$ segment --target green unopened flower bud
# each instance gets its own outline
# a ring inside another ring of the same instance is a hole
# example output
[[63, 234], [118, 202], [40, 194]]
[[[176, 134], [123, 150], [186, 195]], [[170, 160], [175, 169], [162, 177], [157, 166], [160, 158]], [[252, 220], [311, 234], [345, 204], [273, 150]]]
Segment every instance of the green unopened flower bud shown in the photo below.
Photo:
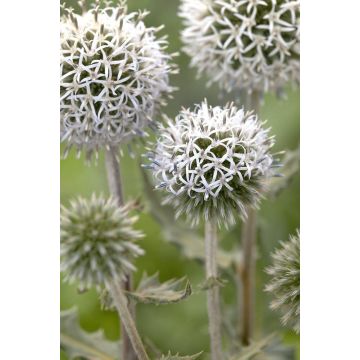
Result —
[[281, 320], [283, 324], [291, 327], [297, 332], [299, 332], [300, 326], [300, 235], [298, 231], [296, 236], [289, 236], [289, 241], [285, 242], [281, 242], [281, 247], [272, 254], [273, 262], [271, 266], [266, 269], [266, 271], [271, 277], [271, 279], [265, 290], [271, 293], [275, 298], [271, 303], [271, 308], [278, 310], [283, 314]]
[[108, 287], [111, 282], [121, 280], [128, 274], [136, 269], [133, 263], [134, 259], [145, 252], [135, 243], [139, 238], [143, 237], [142, 233], [132, 228], [138, 217], [129, 215], [132, 204], [119, 207], [114, 199], [106, 199], [94, 195], [88, 200], [81, 197], [71, 202], [68, 208], [62, 206], [61, 211], [61, 269], [65, 274], [65, 280], [71, 283], [77, 282], [83, 290], [94, 286], [98, 288], [104, 285]]

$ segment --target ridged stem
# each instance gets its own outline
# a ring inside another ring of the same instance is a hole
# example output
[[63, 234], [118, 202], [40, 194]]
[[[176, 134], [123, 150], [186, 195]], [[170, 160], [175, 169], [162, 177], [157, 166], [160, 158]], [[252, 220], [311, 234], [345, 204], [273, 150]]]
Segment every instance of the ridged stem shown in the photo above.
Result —
[[[207, 291], [207, 305], [209, 325], [209, 330], [211, 349], [211, 360], [223, 360], [222, 353], [221, 328], [220, 294], [220, 289], [217, 285], [210, 287]], [[216, 260], [217, 248], [217, 228], [215, 223], [211, 221], [207, 221], [205, 225], [205, 255], [206, 275], [207, 279], [213, 279], [217, 278], [217, 264]]]
[[[108, 182], [110, 192], [115, 198], [119, 206], [124, 206], [124, 197], [121, 176], [120, 164], [119, 159], [117, 155], [118, 151], [118, 147], [111, 147], [105, 151], [105, 159]], [[126, 360], [136, 360], [136, 355], [133, 348], [125, 327], [122, 320], [120, 319], [122, 339], [122, 353], [121, 359]], [[126, 275], [126, 279], [124, 280], [122, 285], [124, 290], [131, 291], [132, 289], [132, 275]], [[128, 302], [129, 311], [135, 322], [135, 316], [136, 316], [134, 303]]]
[[119, 159], [117, 155], [117, 151], [118, 149], [114, 147], [111, 147], [105, 151], [105, 158], [107, 175], [108, 181], [109, 189], [112, 195], [116, 200], [119, 206], [124, 206], [124, 198], [122, 182], [121, 177], [120, 164]]
[[243, 244], [243, 256], [244, 260], [243, 269], [241, 276], [242, 280], [242, 292], [243, 296], [242, 301], [242, 328], [241, 337], [243, 345], [249, 345], [251, 339], [253, 335], [254, 319], [255, 291], [255, 271], [256, 267], [255, 256], [256, 232], [256, 210], [248, 208], [248, 220], [244, 223], [242, 232]]
[[[253, 336], [255, 313], [255, 288], [256, 284], [255, 280], [256, 272], [256, 223], [257, 211], [249, 206], [247, 210], [247, 214], [248, 216], [242, 227], [242, 246], [244, 263], [240, 274], [242, 283], [241, 320], [241, 341], [243, 345], [248, 346]], [[260, 105], [260, 93], [255, 91], [247, 98], [246, 110], [253, 110], [258, 116]]]
[[136, 355], [139, 360], [150, 360], [147, 354], [144, 346], [138, 333], [133, 319], [128, 307], [128, 302], [126, 296], [124, 295], [122, 287], [117, 283], [113, 283], [110, 288], [110, 292], [114, 301], [115, 306], [117, 309], [122, 321], [122, 323], [130, 340]]

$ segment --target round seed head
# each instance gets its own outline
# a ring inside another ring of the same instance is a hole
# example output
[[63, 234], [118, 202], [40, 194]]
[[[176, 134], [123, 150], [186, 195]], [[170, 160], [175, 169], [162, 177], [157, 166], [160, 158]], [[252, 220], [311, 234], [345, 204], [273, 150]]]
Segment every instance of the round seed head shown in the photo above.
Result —
[[106, 199], [94, 195], [88, 200], [81, 197], [71, 202], [69, 209], [62, 206], [61, 211], [61, 269], [65, 274], [65, 281], [72, 283], [77, 281], [83, 290], [94, 286], [98, 287], [107, 286], [114, 281], [120, 281], [127, 274], [135, 270], [133, 260], [145, 252], [135, 243], [139, 238], [143, 237], [142, 233], [132, 228], [138, 217], [132, 217], [128, 214], [132, 206], [130, 203], [120, 208], [114, 199]]
[[288, 242], [281, 242], [281, 248], [277, 249], [272, 255], [273, 261], [272, 265], [265, 270], [271, 277], [271, 279], [265, 290], [269, 292], [274, 296], [274, 300], [270, 304], [271, 309], [279, 310], [282, 314], [281, 321], [284, 325], [291, 327], [298, 333], [300, 329], [300, 235], [298, 231], [295, 236], [290, 236]]
[[60, 71], [61, 75], [60, 88], [61, 99], [60, 103], [61, 139], [67, 142], [65, 157], [73, 145], [80, 154], [83, 149], [89, 159], [94, 151], [104, 147], [121, 144], [136, 137], [145, 135], [144, 131], [148, 125], [152, 125], [154, 115], [161, 105], [165, 104], [167, 98], [174, 89], [169, 84], [169, 74], [177, 69], [170, 63], [172, 56], [165, 53], [167, 43], [164, 38], [156, 39], [156, 33], [160, 28], [147, 28], [142, 20], [147, 13], [136, 12], [128, 14], [124, 5], [121, 1], [117, 7], [93, 8], [79, 15], [66, 8], [61, 19], [60, 36]]
[[220, 88], [228, 92], [235, 90], [258, 91], [262, 92], [271, 91], [281, 92], [284, 85], [289, 82], [299, 83], [299, 73], [300, 35], [299, 29], [300, 21], [300, 5], [299, 0], [181, 0], [180, 15], [184, 20], [184, 28], [182, 32], [182, 40], [184, 44], [184, 50], [191, 58], [191, 66], [197, 68], [199, 75], [204, 73], [209, 79], [209, 84], [218, 83]]
[[193, 225], [197, 224], [200, 219], [214, 219], [220, 226], [223, 222], [226, 226], [235, 222], [236, 215], [246, 217], [246, 206], [256, 207], [259, 202], [264, 185], [264, 180], [273, 174], [274, 161], [270, 151], [274, 142], [273, 137], [268, 135], [269, 130], [264, 130], [256, 115], [229, 104], [224, 107], [210, 107], [205, 100], [201, 105], [197, 105], [194, 110], [183, 109], [174, 121], [167, 119], [167, 126], [161, 126], [158, 139], [154, 149], [148, 154], [154, 174], [157, 180], [157, 187], [165, 190], [167, 194], [165, 201], [175, 206], [177, 216], [185, 213]]

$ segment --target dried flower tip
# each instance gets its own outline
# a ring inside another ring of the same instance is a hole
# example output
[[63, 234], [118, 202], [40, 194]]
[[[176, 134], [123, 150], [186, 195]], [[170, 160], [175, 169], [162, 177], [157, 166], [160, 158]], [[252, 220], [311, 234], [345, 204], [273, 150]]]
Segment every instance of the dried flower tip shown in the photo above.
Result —
[[156, 38], [156, 29], [146, 27], [142, 19], [145, 14], [140, 12], [127, 14], [125, 4], [121, 1], [117, 8], [111, 7], [102, 8], [99, 4], [79, 16], [66, 8], [61, 19], [60, 95], [61, 140], [67, 142], [69, 148], [73, 147], [85, 151], [88, 158], [96, 151], [106, 145], [118, 145], [140, 136], [156, 113], [174, 89], [169, 84], [169, 74], [176, 68], [171, 63], [172, 57], [163, 51], [168, 46], [165, 40]]
[[120, 208], [114, 199], [106, 199], [92, 195], [91, 199], [87, 200], [81, 197], [71, 202], [69, 209], [62, 206], [61, 213], [61, 269], [65, 274], [65, 280], [71, 283], [78, 282], [82, 290], [94, 286], [98, 288], [103, 285], [107, 286], [114, 281], [120, 281], [128, 273], [135, 270], [133, 260], [145, 252], [135, 243], [139, 238], [143, 237], [142, 233], [132, 228], [138, 217], [130, 217], [129, 212], [132, 207], [130, 203]]
[[300, 235], [298, 231], [295, 236], [290, 236], [288, 242], [281, 242], [281, 248], [278, 249], [272, 254], [273, 264], [265, 270], [271, 276], [271, 280], [264, 290], [271, 292], [275, 299], [271, 302], [270, 307], [273, 309], [279, 310], [282, 314], [281, 320], [283, 324], [291, 327], [298, 333], [300, 329]]
[[279, 94], [287, 82], [299, 83], [300, 23], [300, 4], [298, 0], [181, 0], [180, 15], [184, 20], [184, 29], [181, 34], [185, 52], [191, 57], [191, 66], [197, 68], [199, 75], [204, 73], [209, 79], [209, 84], [218, 83], [220, 88], [229, 92], [233, 90], [260, 91], [260, 92], [273, 91]]
[[197, 105], [194, 110], [183, 109], [173, 122], [168, 119], [166, 127], [160, 126], [158, 139], [155, 148], [148, 157], [154, 174], [157, 180], [157, 188], [165, 189], [167, 193], [165, 202], [175, 205], [177, 216], [185, 213], [194, 225], [198, 223], [200, 219], [214, 219], [220, 226], [223, 222], [226, 225], [234, 223], [237, 215], [246, 217], [246, 206], [257, 206], [264, 190], [264, 180], [273, 174], [272, 167], [273, 160], [270, 150], [275, 140], [268, 134], [269, 130], [264, 130], [261, 123], [255, 114], [237, 108], [231, 104], [221, 107], [210, 107], [205, 100], [201, 105]]

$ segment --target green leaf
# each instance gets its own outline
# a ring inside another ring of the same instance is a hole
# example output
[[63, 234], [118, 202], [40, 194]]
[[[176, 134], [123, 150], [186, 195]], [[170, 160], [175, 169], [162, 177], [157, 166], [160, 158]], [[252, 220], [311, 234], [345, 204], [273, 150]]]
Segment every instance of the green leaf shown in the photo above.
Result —
[[[172, 207], [167, 205], [162, 205], [161, 196], [154, 188], [146, 171], [142, 169], [145, 193], [149, 201], [150, 207], [150, 212], [155, 219], [160, 224], [165, 239], [179, 248], [186, 258], [199, 261], [204, 262], [205, 247], [203, 237], [179, 219], [175, 219], [174, 211]], [[238, 265], [241, 261], [241, 254], [238, 249], [231, 251], [226, 251], [219, 249], [217, 258], [218, 266], [223, 269], [228, 268], [234, 264]]]
[[269, 345], [270, 341], [274, 338], [274, 334], [271, 334], [265, 338], [258, 341], [253, 342], [248, 346], [243, 349], [239, 355], [234, 356], [231, 360], [249, 360], [256, 359], [256, 356], [264, 352], [266, 346]]
[[295, 349], [292, 347], [286, 346], [281, 342], [279, 338], [276, 338], [266, 347], [265, 352], [261, 353], [260, 355], [256, 357], [256, 360], [294, 360], [295, 358]]
[[179, 354], [171, 355], [170, 351], [167, 355], [162, 355], [160, 359], [161, 360], [194, 360], [198, 358], [202, 353], [202, 352], [197, 353], [197, 354], [185, 356], [180, 356]]
[[109, 291], [105, 288], [100, 292], [99, 297], [100, 304], [101, 306], [101, 310], [106, 311], [116, 311], [116, 309], [113, 302], [113, 299]]
[[177, 279], [173, 279], [160, 283], [158, 276], [158, 272], [151, 276], [148, 276], [144, 273], [140, 282], [135, 292], [127, 292], [127, 295], [133, 299], [137, 302], [146, 303], [150, 303], [158, 305], [163, 304], [167, 304], [176, 303], [189, 297], [192, 293], [192, 289], [189, 281], [186, 281], [185, 287], [182, 286], [186, 278]]
[[216, 277], [209, 277], [202, 283], [198, 285], [198, 290], [203, 291], [209, 290], [210, 289], [216, 286], [223, 287], [226, 285], [227, 281], [227, 280]]
[[78, 319], [78, 314], [76, 308], [71, 309], [60, 312], [60, 345], [67, 355], [70, 360], [81, 358], [89, 360], [113, 360], [118, 359], [118, 354], [120, 354], [120, 348], [121, 346], [119, 341], [110, 341], [106, 339], [102, 330], [91, 333], [84, 331], [80, 326]]
[[292, 151], [286, 151], [285, 155], [282, 161], [283, 166], [280, 171], [282, 176], [280, 177], [274, 177], [269, 180], [268, 185], [269, 189], [268, 196], [271, 198], [276, 198], [283, 190], [287, 188], [295, 176], [298, 172], [300, 168], [300, 148]]
[[283, 345], [279, 339], [275, 334], [272, 334], [258, 341], [255, 341], [247, 347], [243, 348], [241, 352], [237, 355], [231, 358], [231, 360], [294, 360], [294, 349], [288, 347]]

